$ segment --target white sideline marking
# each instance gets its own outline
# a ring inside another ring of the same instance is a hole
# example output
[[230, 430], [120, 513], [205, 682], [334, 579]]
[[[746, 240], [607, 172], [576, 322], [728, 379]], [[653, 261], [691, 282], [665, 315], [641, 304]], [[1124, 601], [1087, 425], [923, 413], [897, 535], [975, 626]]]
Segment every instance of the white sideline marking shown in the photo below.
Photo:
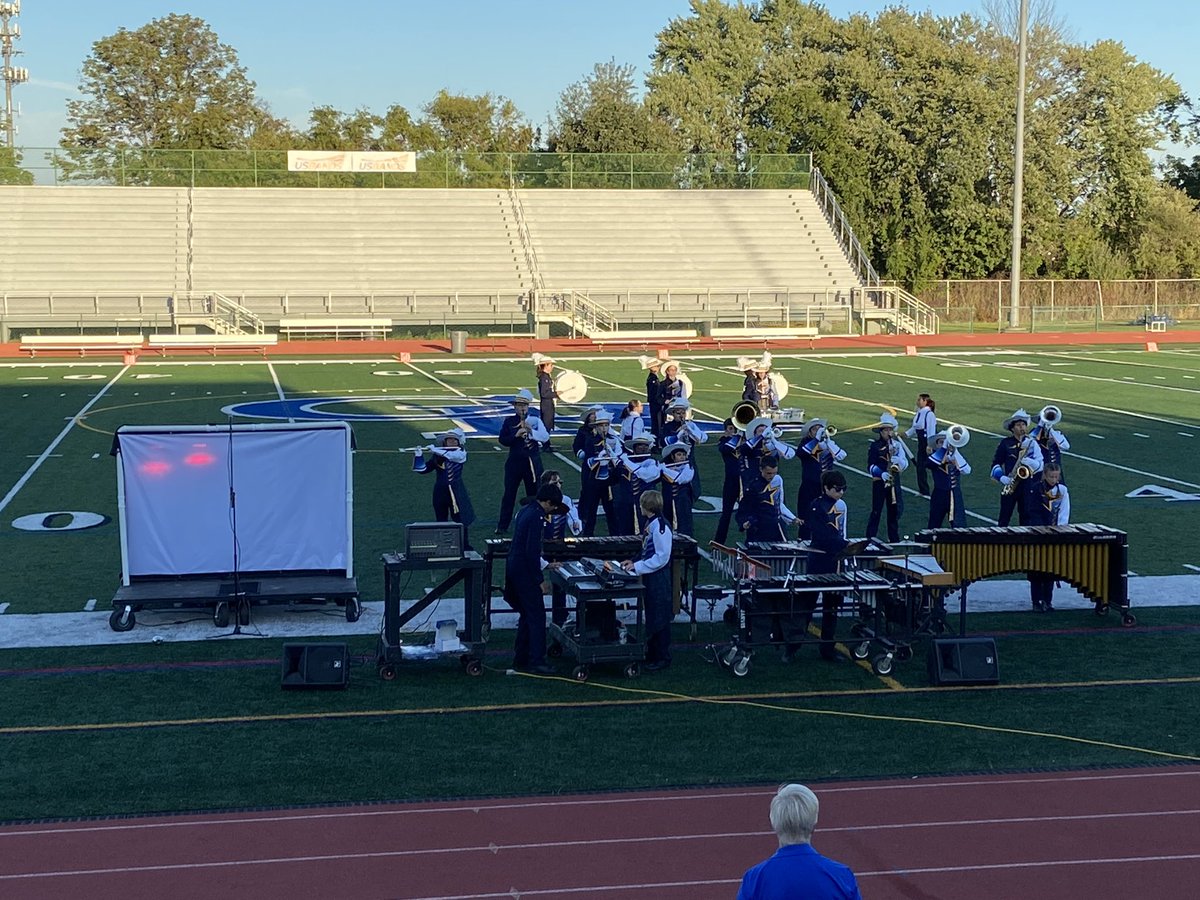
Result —
[[[286, 396], [282, 388], [273, 364], [268, 360], [267, 365], [269, 373], [274, 383], [280, 401], [286, 405]], [[294, 417], [289, 416], [288, 423], [294, 423]]]
[[100, 454], [98, 453], [93, 453], [91, 457], [91, 459], [98, 459], [100, 458]]
[[10, 603], [6, 602], [2, 602], [4, 603], [0, 603], [0, 614], [2, 614], [10, 607]]
[[[61, 458], [63, 454], [59, 454], [50, 454], [45, 458]], [[40, 457], [30, 454], [24, 458], [31, 459], [35, 459]]]
[[1133, 435], [1134, 437], [1143, 438], [1149, 438], [1148, 434], [1134, 432]]
[[1105, 437], [1101, 435], [1089, 433], [1089, 437], [1101, 440], [1105, 440]]
[[97, 602], [97, 598], [90, 598], [85, 604], [84, 611], [90, 612], [95, 610], [95, 607]]
[[1183, 564], [1184, 568], [1186, 568], [1195, 571], [1200, 572], [1200, 567], [1192, 564]]
[[79, 417], [87, 413], [130, 367], [122, 366], [115, 376], [99, 391], [92, 397], [76, 415], [71, 418], [50, 444], [13, 486], [0, 502], [0, 511], [4, 510], [11, 502], [45, 460], [50, 457], [55, 449], [67, 435], [74, 426]]
[[1188, 438], [1190, 438], [1194, 437], [1194, 435], [1190, 433], [1184, 432], [1177, 432], [1178, 435]]

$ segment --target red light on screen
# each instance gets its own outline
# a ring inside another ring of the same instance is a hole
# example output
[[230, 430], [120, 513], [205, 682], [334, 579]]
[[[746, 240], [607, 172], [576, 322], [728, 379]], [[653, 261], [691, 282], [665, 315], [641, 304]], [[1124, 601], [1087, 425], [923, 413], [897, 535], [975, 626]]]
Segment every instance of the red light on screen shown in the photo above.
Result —
[[198, 467], [207, 466], [215, 462], [216, 458], [214, 455], [205, 451], [198, 451], [189, 454], [184, 459], [185, 464]]
[[171, 467], [169, 463], [161, 460], [149, 460], [142, 464], [140, 468], [143, 474], [154, 476], [159, 476], [164, 475], [170, 471]]

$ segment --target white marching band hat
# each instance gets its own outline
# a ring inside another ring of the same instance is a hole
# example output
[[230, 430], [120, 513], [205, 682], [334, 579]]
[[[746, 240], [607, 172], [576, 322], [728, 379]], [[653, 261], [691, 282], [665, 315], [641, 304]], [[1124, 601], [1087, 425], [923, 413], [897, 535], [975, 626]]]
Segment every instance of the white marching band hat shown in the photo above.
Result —
[[680, 365], [678, 361], [670, 358], [666, 358], [658, 361], [664, 371], [669, 368], [674, 367], [677, 371], [680, 369]]
[[669, 411], [681, 410], [686, 411], [691, 409], [690, 402], [685, 398], [679, 397], [674, 399], [668, 404], [667, 409]]
[[532, 404], [534, 399], [533, 395], [529, 389], [521, 388], [516, 394], [512, 400], [512, 404], [523, 403]]
[[886, 412], [881, 414], [879, 422], [872, 426], [872, 430], [876, 431], [880, 431], [885, 428], [898, 429], [898, 422], [894, 416]]
[[665, 361], [652, 356], [642, 355], [638, 359], [642, 369], [647, 370], [661, 366]]
[[689, 459], [693, 448], [691, 443], [687, 441], [677, 441], [662, 449], [662, 457], [665, 462], [676, 452], [683, 452]]
[[531, 357], [533, 363], [537, 368], [545, 364], [552, 364], [556, 362], [556, 360], [550, 356], [534, 352]]
[[1018, 421], [1022, 421], [1028, 426], [1031, 421], [1031, 416], [1023, 408], [1019, 408], [1010, 416], [1003, 421], [1003, 429], [1006, 431], [1011, 430], [1013, 424]]
[[774, 427], [774, 420], [768, 416], [759, 416], [750, 421], [745, 430], [746, 438], [748, 441], [753, 440], [759, 435], [755, 434], [760, 426]]
[[627, 452], [639, 446], [645, 446], [648, 450], [653, 449], [656, 443], [654, 435], [648, 432], [644, 432], [623, 441], [623, 446]]
[[758, 362], [759, 361], [751, 357], [738, 357], [736, 361], [737, 370], [744, 372], [755, 368]]
[[823, 428], [828, 426], [827, 420], [820, 418], [814, 418], [805, 422], [801, 427], [802, 433], [807, 436], [810, 430], [814, 427], [819, 426]]
[[450, 438], [456, 439], [461, 447], [464, 447], [466, 442], [466, 435], [462, 429], [457, 427], [436, 435], [439, 445], [444, 445], [446, 440]]
[[588, 414], [594, 414], [593, 423], [597, 424], [603, 422], [612, 422], [612, 413], [607, 410], [600, 404], [588, 410]]

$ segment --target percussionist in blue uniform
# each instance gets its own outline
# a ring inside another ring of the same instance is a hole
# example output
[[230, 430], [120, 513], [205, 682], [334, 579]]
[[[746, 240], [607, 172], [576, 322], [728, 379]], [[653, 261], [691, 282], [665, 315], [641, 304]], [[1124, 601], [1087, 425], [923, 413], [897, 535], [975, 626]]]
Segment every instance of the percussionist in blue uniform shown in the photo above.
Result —
[[[413, 464], [413, 471], [422, 474], [435, 473], [432, 501], [436, 521], [456, 521], [464, 526], [464, 547], [470, 548], [469, 538], [465, 534], [476, 518], [463, 477], [463, 471], [467, 458], [464, 431], [456, 428], [439, 435], [439, 445], [416, 449]], [[432, 458], [427, 460], [424, 453], [429, 452]]]
[[513, 668], [518, 671], [539, 674], [554, 674], [556, 670], [546, 662], [546, 620], [542, 572], [550, 565], [541, 556], [546, 518], [551, 515], [566, 512], [561, 489], [557, 485], [545, 484], [539, 488], [534, 498], [526, 498], [517, 516], [510, 548], [506, 560], [504, 599], [519, 615], [514, 651]]
[[[848, 544], [846, 536], [847, 507], [843, 499], [846, 489], [846, 480], [842, 473], [835, 470], [821, 475], [822, 496], [813, 502], [805, 519], [810, 528], [810, 544], [813, 550], [820, 551], [809, 556], [807, 564], [808, 574], [832, 574], [838, 572], [842, 553]], [[821, 635], [820, 656], [827, 661], [841, 661], [845, 658], [837, 654], [834, 640], [838, 610], [841, 600], [840, 592], [821, 591]], [[816, 594], [808, 594], [810, 604], [815, 608]]]
[[668, 668], [671, 662], [671, 626], [673, 614], [670, 560], [672, 550], [673, 532], [663, 516], [663, 497], [659, 491], [646, 491], [640, 498], [641, 510], [646, 519], [642, 548], [639, 559], [622, 561], [622, 568], [642, 578], [645, 589], [646, 660], [643, 670], [652, 672]]

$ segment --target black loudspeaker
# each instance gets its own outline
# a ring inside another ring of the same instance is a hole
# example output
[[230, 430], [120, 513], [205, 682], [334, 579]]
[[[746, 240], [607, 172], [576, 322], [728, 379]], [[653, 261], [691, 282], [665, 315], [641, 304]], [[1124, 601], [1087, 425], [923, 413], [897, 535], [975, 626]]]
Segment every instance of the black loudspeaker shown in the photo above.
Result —
[[928, 670], [931, 685], [986, 685], [999, 683], [998, 657], [994, 638], [946, 638], [933, 640], [928, 657]]
[[283, 645], [281, 688], [286, 689], [345, 689], [349, 682], [349, 658], [348, 645], [344, 643], [296, 643]]

